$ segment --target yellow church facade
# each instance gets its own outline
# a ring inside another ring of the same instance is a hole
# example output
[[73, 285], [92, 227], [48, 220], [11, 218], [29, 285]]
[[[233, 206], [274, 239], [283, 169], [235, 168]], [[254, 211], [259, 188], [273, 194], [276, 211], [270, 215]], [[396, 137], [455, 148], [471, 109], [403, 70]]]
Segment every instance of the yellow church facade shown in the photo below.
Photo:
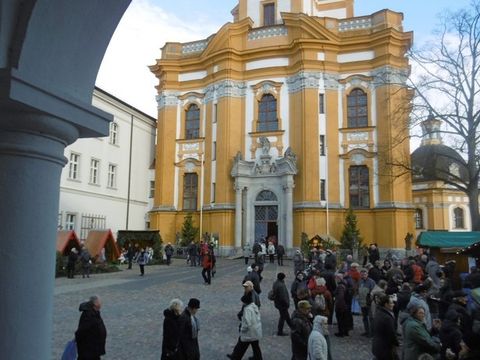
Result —
[[229, 251], [272, 235], [289, 250], [299, 246], [302, 231], [309, 235], [324, 234], [340, 239], [347, 208], [354, 208], [364, 243], [377, 242], [381, 248], [403, 249], [405, 234], [415, 232], [411, 176], [390, 167], [396, 160], [409, 158], [407, 112], [398, 111], [411, 99], [403, 86], [409, 73], [409, 65], [405, 55], [412, 42], [412, 33], [403, 31], [402, 14], [386, 10], [360, 17], [353, 17], [353, 0], [241, 0], [232, 11], [234, 19], [208, 38], [188, 43], [167, 43], [162, 50], [162, 55], [150, 69], [158, 79], [158, 124], [154, 207], [150, 214], [150, 227], [160, 230], [164, 241], [173, 241], [180, 230], [186, 214], [192, 214], [202, 233], [217, 234], [221, 250]]

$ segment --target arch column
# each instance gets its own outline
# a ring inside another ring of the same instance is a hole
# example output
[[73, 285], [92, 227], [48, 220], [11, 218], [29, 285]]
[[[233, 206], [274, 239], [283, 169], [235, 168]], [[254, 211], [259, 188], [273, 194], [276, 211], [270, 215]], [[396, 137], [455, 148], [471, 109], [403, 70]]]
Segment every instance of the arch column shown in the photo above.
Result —
[[287, 249], [291, 249], [293, 246], [293, 190], [294, 184], [288, 184], [284, 186], [285, 198], [285, 240], [286, 240], [285, 244]]
[[242, 187], [241, 187], [237, 185], [235, 187], [236, 194], [235, 199], [235, 248], [237, 249], [241, 248], [242, 242], [242, 191]]
[[58, 215], [59, 191], [61, 171], [66, 162], [64, 155], [65, 146], [78, 138], [78, 131], [74, 126], [51, 116], [35, 113], [7, 111], [0, 109], [0, 187], [2, 194], [0, 205], [0, 218], [3, 224], [0, 228], [0, 281], [3, 290], [0, 314], [3, 329], [0, 344], [3, 359], [46, 359], [51, 357], [51, 343], [56, 250], [56, 231]]

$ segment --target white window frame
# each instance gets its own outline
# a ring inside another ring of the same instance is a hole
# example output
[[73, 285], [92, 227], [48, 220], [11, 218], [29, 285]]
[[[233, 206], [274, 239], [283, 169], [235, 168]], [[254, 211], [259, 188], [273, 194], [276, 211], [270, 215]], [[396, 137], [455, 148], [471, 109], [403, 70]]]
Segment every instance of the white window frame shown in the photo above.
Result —
[[119, 127], [117, 122], [113, 121], [110, 124], [109, 139], [109, 143], [113, 145], [118, 145], [118, 140], [119, 130], [118, 132]]
[[68, 211], [65, 215], [65, 230], [75, 230], [76, 225], [77, 215], [74, 213], [68, 213]]
[[95, 158], [91, 158], [90, 165], [90, 179], [89, 183], [95, 185], [99, 185], [99, 181], [100, 177], [99, 178], [100, 168], [100, 160], [99, 160]]
[[118, 188], [117, 187], [117, 180], [118, 166], [115, 164], [109, 163], [108, 167], [107, 186], [108, 187], [114, 189]]
[[80, 161], [81, 155], [78, 153], [72, 152], [70, 153], [69, 162], [69, 169], [68, 178], [71, 180], [79, 180], [80, 172]]

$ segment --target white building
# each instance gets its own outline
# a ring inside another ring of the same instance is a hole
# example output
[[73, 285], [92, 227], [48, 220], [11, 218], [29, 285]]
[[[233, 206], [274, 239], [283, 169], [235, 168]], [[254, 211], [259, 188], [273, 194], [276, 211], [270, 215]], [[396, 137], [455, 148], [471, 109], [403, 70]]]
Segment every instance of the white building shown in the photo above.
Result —
[[80, 139], [66, 148], [64, 153], [68, 161], [61, 174], [58, 227], [62, 229], [74, 229], [81, 239], [86, 239], [89, 229], [101, 229], [110, 228], [115, 235], [118, 230], [143, 230], [149, 228], [148, 212], [152, 207], [154, 183], [154, 160], [156, 129], [156, 120], [99, 88], [95, 88], [92, 100], [94, 106], [113, 115], [114, 119], [110, 126], [110, 137]]

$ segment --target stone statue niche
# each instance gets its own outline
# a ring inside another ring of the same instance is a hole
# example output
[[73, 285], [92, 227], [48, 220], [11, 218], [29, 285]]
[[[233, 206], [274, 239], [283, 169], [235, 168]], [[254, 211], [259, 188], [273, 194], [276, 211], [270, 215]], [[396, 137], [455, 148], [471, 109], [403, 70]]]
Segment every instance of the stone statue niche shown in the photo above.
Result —
[[270, 142], [267, 137], [261, 137], [260, 136], [259, 141], [261, 145], [262, 151], [262, 155], [268, 155], [270, 150], [271, 145]]

